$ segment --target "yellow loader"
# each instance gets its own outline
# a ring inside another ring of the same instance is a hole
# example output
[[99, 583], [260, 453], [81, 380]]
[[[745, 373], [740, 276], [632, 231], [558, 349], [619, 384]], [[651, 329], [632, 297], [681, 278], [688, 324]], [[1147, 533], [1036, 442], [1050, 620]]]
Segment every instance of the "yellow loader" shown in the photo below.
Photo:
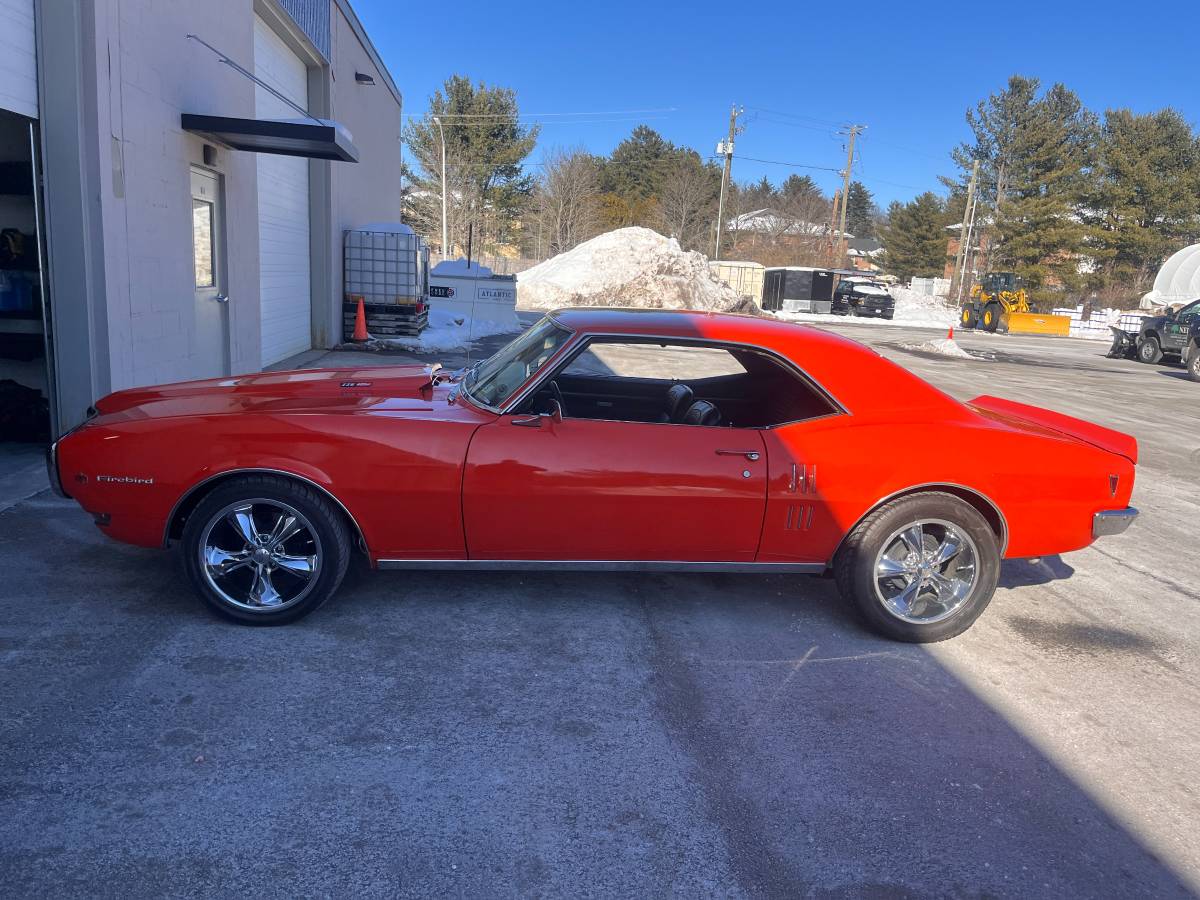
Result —
[[1048, 334], [1065, 336], [1069, 334], [1070, 318], [1066, 316], [1049, 315], [1031, 312], [1022, 279], [1013, 273], [987, 273], [980, 283], [973, 286], [969, 300], [964, 303], [960, 313], [960, 323], [963, 328], [980, 328], [991, 333], [998, 330], [1021, 334]]

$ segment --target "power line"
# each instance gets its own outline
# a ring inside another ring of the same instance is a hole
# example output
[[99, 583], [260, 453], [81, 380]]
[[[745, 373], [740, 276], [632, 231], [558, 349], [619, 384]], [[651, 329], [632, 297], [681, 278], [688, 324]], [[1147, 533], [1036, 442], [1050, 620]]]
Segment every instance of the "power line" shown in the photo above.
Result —
[[[787, 167], [840, 173], [842, 170], [838, 168], [772, 160], [768, 160], [739, 155], [739, 159], [747, 161], [776, 165]], [[711, 156], [707, 158], [714, 160], [719, 157]]]
[[[515, 118], [584, 117], [672, 113], [678, 111], [677, 106], [667, 108], [655, 108], [600, 111], [562, 112], [546, 113], [530, 113], [518, 114]], [[470, 118], [495, 118], [506, 119], [515, 117], [510, 114], [498, 113], [494, 114], [448, 113], [426, 111], [422, 113], [405, 113], [402, 117], [420, 119], [435, 115], [445, 119]]]
[[845, 127], [843, 123], [832, 122], [814, 117], [801, 114], [774, 110], [760, 107], [751, 106], [747, 108], [760, 112], [792, 119], [809, 122], [819, 125], [823, 125], [835, 129]]

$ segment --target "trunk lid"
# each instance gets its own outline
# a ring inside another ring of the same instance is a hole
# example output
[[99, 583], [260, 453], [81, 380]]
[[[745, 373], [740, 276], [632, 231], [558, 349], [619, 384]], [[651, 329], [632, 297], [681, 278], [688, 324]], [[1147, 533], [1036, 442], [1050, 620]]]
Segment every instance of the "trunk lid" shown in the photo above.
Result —
[[1136, 439], [1130, 435], [1077, 418], [1042, 408], [990, 396], [981, 396], [967, 402], [967, 406], [986, 418], [1023, 430], [1068, 437], [1118, 455], [1136, 464], [1138, 449]]

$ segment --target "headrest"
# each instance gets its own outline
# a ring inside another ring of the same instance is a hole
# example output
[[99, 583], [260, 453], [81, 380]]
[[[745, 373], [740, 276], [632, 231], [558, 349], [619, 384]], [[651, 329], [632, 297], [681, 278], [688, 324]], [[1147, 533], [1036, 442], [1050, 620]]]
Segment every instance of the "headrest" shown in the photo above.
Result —
[[667, 413], [671, 422], [678, 423], [682, 421], [683, 416], [693, 401], [694, 395], [689, 385], [682, 383], [676, 383], [667, 391]]
[[717, 407], [710, 402], [701, 400], [692, 403], [684, 417], [683, 423], [689, 425], [716, 426], [720, 424], [721, 416]]

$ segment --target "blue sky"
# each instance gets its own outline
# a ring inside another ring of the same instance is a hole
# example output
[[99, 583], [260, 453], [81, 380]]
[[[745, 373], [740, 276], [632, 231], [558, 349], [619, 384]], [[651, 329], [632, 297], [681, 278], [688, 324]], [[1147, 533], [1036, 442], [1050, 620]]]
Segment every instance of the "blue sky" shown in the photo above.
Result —
[[1200, 81], [1194, 48], [1200, 11], [1194, 2], [1110, 3], [1012, 0], [1004, 4], [906, 3], [663, 3], [616, 0], [603, 4], [497, 3], [400, 4], [390, 0], [351, 0], [405, 97], [405, 113], [420, 114], [430, 94], [452, 73], [516, 89], [522, 112], [537, 115], [544, 124], [535, 163], [547, 147], [579, 145], [606, 154], [641, 121], [708, 156], [724, 134], [732, 101], [746, 106], [745, 128], [736, 145], [734, 176], [740, 182], [766, 176], [778, 185], [792, 171], [809, 174], [830, 193], [839, 181], [835, 172], [754, 162], [742, 157], [838, 169], [845, 163], [844, 139], [835, 133], [842, 122], [866, 124], [854, 172], [882, 205], [940, 187], [936, 176], [952, 172], [948, 149], [969, 136], [963, 112], [1018, 73], [1067, 84], [1094, 110], [1127, 106], [1141, 113], [1172, 105], [1195, 125], [1200, 119]]

